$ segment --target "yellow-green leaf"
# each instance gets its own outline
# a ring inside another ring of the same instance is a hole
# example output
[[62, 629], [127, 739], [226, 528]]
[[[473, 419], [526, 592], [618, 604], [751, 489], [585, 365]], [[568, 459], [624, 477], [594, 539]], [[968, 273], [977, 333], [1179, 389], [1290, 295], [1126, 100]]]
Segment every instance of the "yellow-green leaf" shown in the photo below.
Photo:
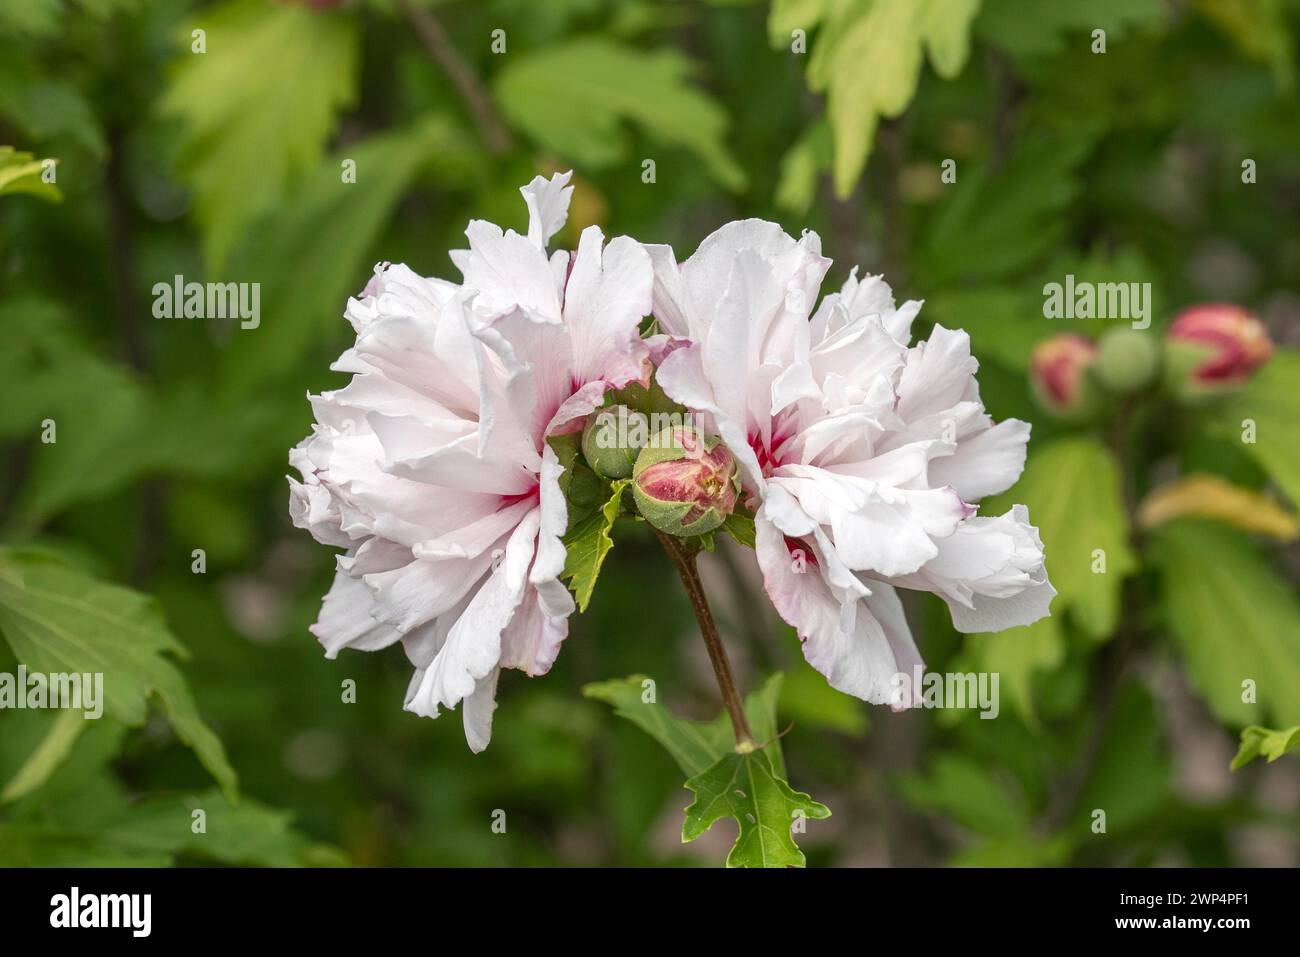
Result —
[[1263, 534], [1284, 541], [1293, 540], [1300, 532], [1300, 525], [1295, 516], [1265, 494], [1238, 486], [1220, 476], [1209, 474], [1193, 474], [1153, 489], [1138, 507], [1138, 524], [1145, 529], [1151, 529], [1180, 517], [1202, 517], [1222, 522], [1246, 532]]

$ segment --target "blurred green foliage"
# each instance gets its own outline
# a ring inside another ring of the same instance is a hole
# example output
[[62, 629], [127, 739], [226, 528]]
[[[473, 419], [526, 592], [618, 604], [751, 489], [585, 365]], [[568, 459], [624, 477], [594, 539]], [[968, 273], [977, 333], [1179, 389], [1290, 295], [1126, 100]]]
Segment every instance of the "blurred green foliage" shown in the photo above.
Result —
[[[712, 721], [718, 701], [685, 597], [646, 529], [620, 525], [591, 600], [547, 678], [503, 677], [493, 746], [471, 756], [456, 718], [428, 722], [400, 710], [409, 668], [399, 651], [325, 661], [307, 630], [332, 575], [333, 557], [288, 523], [284, 455], [310, 428], [306, 394], [342, 384], [327, 367], [351, 339], [341, 309], [383, 259], [444, 277], [470, 217], [523, 226], [517, 187], [537, 172], [575, 168], [577, 187], [564, 245], [589, 223], [688, 252], [718, 223], [751, 214], [822, 232], [836, 282], [856, 263], [927, 303], [921, 321], [970, 330], [989, 411], [1035, 422], [1027, 475], [1006, 501], [1029, 502], [1060, 595], [1054, 618], [999, 636], [957, 637], [940, 603], [921, 595], [907, 609], [930, 669], [999, 671], [1007, 697], [997, 721], [968, 712], [872, 710], [827, 688], [761, 598], [746, 551], [721, 548], [701, 561], [745, 688], [784, 671], [778, 718], [791, 779], [834, 811], [799, 838], [810, 864], [1296, 864], [1300, 814], [1268, 796], [1295, 785], [1292, 726], [1300, 721], [1300, 637], [1295, 548], [1197, 517], [1135, 529], [1132, 506], [1156, 486], [1187, 472], [1207, 472], [1300, 505], [1300, 394], [1294, 346], [1300, 337], [1300, 115], [1295, 84], [1296, 0], [777, 0], [773, 3], [628, 0], [225, 0], [5, 0], [0, 14], [0, 350], [3, 542], [0, 576], [0, 672], [111, 660], [109, 716], [84, 728], [53, 712], [0, 713], [0, 864], [141, 863], [489, 865], [717, 863], [732, 839], [725, 824], [682, 846], [683, 776], [655, 741], [580, 692], [593, 682], [650, 674], [673, 713]], [[1096, 336], [1108, 323], [1043, 319], [1042, 286], [1071, 272], [1080, 280], [1153, 283], [1155, 334], [1182, 305], [1221, 298], [1254, 307], [1282, 348], [1243, 392], [1192, 408], [1144, 398], [1116, 430], [1054, 422], [1034, 405], [1026, 377], [1033, 343], [1065, 328]], [[152, 288], [174, 278], [261, 283], [261, 325], [154, 317]], [[1249, 724], [1245, 750], [1281, 759], [1228, 774], [1236, 733]], [[1267, 827], [1269, 854], [1242, 836]], [[1244, 419], [1256, 422], [1258, 442], [1239, 440]]]

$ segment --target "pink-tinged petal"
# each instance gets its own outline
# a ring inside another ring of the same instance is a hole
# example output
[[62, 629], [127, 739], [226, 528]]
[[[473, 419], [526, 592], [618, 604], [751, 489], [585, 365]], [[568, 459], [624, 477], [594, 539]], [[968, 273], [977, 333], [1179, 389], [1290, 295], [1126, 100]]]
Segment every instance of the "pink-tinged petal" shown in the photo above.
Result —
[[479, 491], [506, 496], [528, 494], [535, 486], [535, 475], [525, 464], [481, 457], [476, 450], [477, 439], [469, 437], [425, 454], [390, 461], [386, 467], [392, 474], [426, 484], [468, 491]]
[[646, 338], [645, 342], [648, 349], [648, 357], [652, 367], [658, 367], [669, 354], [677, 349], [687, 347], [691, 344], [689, 340], [666, 334], [656, 334]]
[[805, 562], [802, 567], [792, 558], [790, 542], [760, 512], [756, 518], [756, 550], [766, 588], [781, 617], [795, 628], [803, 644], [805, 657], [814, 668], [826, 676], [832, 687], [875, 704], [891, 703], [896, 673], [919, 659], [896, 598], [890, 592], [876, 599], [875, 608], [884, 614], [889, 627], [888, 633], [870, 606], [862, 599], [840, 600], [824, 579], [819, 566]]
[[546, 437], [564, 434], [581, 429], [584, 419], [603, 403], [605, 394], [609, 387], [607, 383], [598, 380], [584, 385], [562, 402], [546, 425], [545, 432]]
[[504, 560], [488, 575], [451, 628], [435, 656], [408, 694], [406, 709], [422, 716], [436, 717], [441, 707], [451, 708], [473, 693], [479, 683], [498, 667], [501, 657], [501, 637], [523, 598], [528, 567], [533, 558], [539, 518], [534, 511], [513, 533], [505, 549]]
[[820, 526], [804, 512], [798, 501], [783, 488], [782, 480], [778, 478], [767, 484], [762, 510], [767, 520], [771, 521], [789, 541], [805, 541], [809, 549], [808, 558], [816, 563], [827, 583], [841, 601], [865, 596], [870, 590], [861, 580], [839, 557], [833, 543]]
[[896, 675], [913, 676], [915, 667], [924, 669], [924, 662], [914, 640], [900, 599], [895, 589], [884, 583], [872, 582], [871, 593], [862, 600], [879, 625], [888, 643], [894, 658]]
[[966, 502], [977, 502], [983, 497], [999, 494], [1014, 485], [1024, 468], [1031, 429], [1030, 423], [1015, 419], [1008, 420], [961, 438], [953, 455], [936, 458], [930, 463], [929, 475], [932, 485], [951, 485]]
[[878, 317], [872, 316], [854, 320], [816, 341], [810, 352], [809, 362], [818, 382], [833, 378], [852, 385], [854, 395], [847, 398], [865, 397], [879, 390], [882, 384], [888, 387], [882, 391], [893, 401], [894, 382], [906, 362], [907, 350], [890, 336]]
[[923, 303], [919, 301], [909, 301], [896, 308], [892, 290], [881, 276], [868, 275], [858, 280], [856, 266], [838, 293], [827, 297], [814, 320], [814, 334], [819, 338], [822, 324], [832, 333], [836, 327], [829, 317], [838, 306], [844, 321], [852, 322], [867, 317], [877, 317], [892, 339], [905, 347], [911, 340], [910, 328]]
[[395, 643], [402, 636], [398, 629], [373, 617], [374, 604], [372, 596], [364, 584], [343, 571], [339, 571], [323, 601], [317, 621], [309, 629], [325, 649], [325, 658], [335, 659], [343, 648], [370, 651], [381, 649]]
[[992, 631], [1029, 624], [1049, 614], [1050, 603], [1055, 594], [1046, 573], [1042, 543], [1036, 528], [1029, 524], [1028, 509], [1018, 504], [1002, 516], [974, 518], [964, 523], [953, 535], [939, 543], [939, 554], [916, 573], [895, 578], [894, 585], [935, 592], [949, 605], [956, 630], [966, 633]]
[[397, 569], [364, 575], [362, 579], [373, 594], [374, 615], [405, 633], [444, 614], [458, 603], [464, 596], [480, 586], [480, 581], [500, 558], [506, 540], [503, 536], [500, 545], [483, 551], [471, 558], [430, 560], [417, 558]]
[[496, 706], [496, 692], [500, 668], [493, 668], [488, 675], [476, 683], [473, 692], [465, 698], [462, 707], [462, 719], [468, 746], [472, 753], [481, 753], [490, 744], [493, 717]]
[[539, 249], [544, 249], [550, 240], [564, 225], [567, 219], [573, 188], [570, 184], [572, 171], [554, 174], [548, 179], [539, 175], [521, 189], [529, 214], [528, 241]]
[[474, 304], [476, 314], [488, 321], [517, 309], [535, 321], [559, 324], [561, 320], [561, 289], [545, 253], [526, 237], [484, 221], [474, 220], [465, 231], [470, 243], [470, 249], [452, 257], [464, 276], [464, 287], [477, 293]]
[[774, 259], [794, 249], [795, 241], [777, 224], [758, 219], [747, 219], [726, 224], [704, 239], [693, 255], [680, 266], [682, 286], [691, 309], [689, 333], [697, 342], [706, 338], [722, 297], [729, 288], [736, 262], [743, 250], [762, 261]]
[[[750, 392], [759, 365], [758, 350], [763, 328], [780, 304], [782, 289], [773, 282], [767, 263], [755, 251], [743, 250], [735, 258], [725, 294], [720, 298], [707, 334], [699, 341], [698, 352], [702, 368], [707, 377], [717, 414], [747, 432]], [[770, 386], [767, 407], [761, 411], [770, 416]]]
[[458, 289], [454, 284], [439, 279], [421, 277], [403, 264], [381, 263], [375, 267], [375, 272], [360, 298], [349, 299], [344, 315], [357, 333], [362, 333], [376, 318], [396, 316], [415, 318], [427, 323], [436, 322], [442, 306]]
[[948, 603], [955, 629], [962, 634], [995, 632], [1030, 624], [1050, 615], [1050, 606], [1057, 593], [1046, 577], [1016, 594], [1003, 597], [976, 594], [972, 599], [974, 607], [970, 608], [952, 601]]
[[934, 540], [951, 534], [960, 522], [972, 512], [951, 489], [898, 489], [867, 480], [805, 466], [782, 466], [773, 482], [779, 481], [783, 489], [797, 498], [804, 511], [820, 525], [829, 525], [836, 554], [852, 569], [890, 576], [910, 573], [938, 554]]
[[948, 409], [960, 402], [971, 398], [978, 362], [971, 356], [969, 337], [964, 331], [955, 331], [936, 325], [929, 339], [910, 349], [897, 389], [899, 397], [897, 412], [903, 419], [908, 421]]
[[1184, 311], [1170, 325], [1166, 335], [1170, 341], [1185, 343], [1207, 349], [1208, 357], [1198, 364], [1192, 374], [1195, 381], [1204, 386], [1229, 386], [1242, 384], [1273, 355], [1274, 346], [1265, 327], [1255, 316], [1241, 306], [1224, 303], [1197, 305]]
[[309, 531], [316, 540], [322, 544], [343, 547], [347, 547], [355, 543], [355, 537], [341, 530], [341, 516], [334, 504], [334, 498], [327, 489], [318, 484], [303, 484], [288, 476], [290, 487], [290, 512], [292, 521], [295, 526]]
[[565, 292], [564, 319], [572, 341], [574, 380], [579, 383], [603, 380], [619, 387], [642, 376], [647, 349], [639, 334], [639, 323], [652, 309], [653, 270], [649, 256], [641, 245], [626, 237], [615, 238], [602, 250], [603, 235], [598, 227], [591, 226], [583, 231]]
[[791, 303], [806, 319], [812, 308], [818, 287], [831, 261], [820, 255], [820, 241], [815, 233], [809, 232], [799, 241], [794, 240], [777, 224], [757, 219], [748, 219], [727, 224], [714, 232], [702, 242], [695, 253], [680, 267], [683, 287], [692, 310], [689, 332], [692, 338], [702, 340], [708, 332], [722, 296], [728, 288], [734, 264], [742, 251], [747, 251], [770, 264], [772, 276], [778, 286], [797, 294], [801, 302]]
[[552, 417], [573, 391], [572, 346], [569, 334], [563, 327], [535, 323], [516, 313], [497, 320], [492, 326], [477, 329], [474, 336], [489, 349], [489, 373], [495, 381], [490, 391], [498, 397], [487, 401], [506, 410], [494, 417], [493, 428], [505, 423], [500, 420], [508, 419], [517, 443], [530, 446], [530, 456], [541, 445]]
[[935, 439], [915, 442], [857, 461], [844, 461], [826, 466], [824, 470], [834, 474], [868, 480], [878, 485], [894, 488], [915, 488], [919, 485], [927, 487], [936, 483], [927, 478], [932, 461], [953, 449], [955, 445]]
[[529, 583], [537, 592], [541, 607], [547, 617], [564, 619], [575, 610], [574, 597], [559, 579], [566, 561], [566, 550], [562, 540], [567, 528], [568, 519], [567, 504], [559, 483], [563, 470], [554, 450], [548, 445], [544, 451], [544, 458], [540, 480], [540, 521], [536, 556], [529, 574]]
[[488, 550], [514, 529], [535, 506], [530, 498], [515, 500], [507, 498], [501, 499], [498, 510], [474, 518], [438, 537], [419, 542], [412, 546], [412, 552], [418, 558], [432, 560], [469, 558], [477, 556]]
[[821, 398], [822, 392], [808, 363], [796, 363], [786, 367], [772, 382], [770, 412], [775, 415], [797, 402], [804, 399], [817, 400]]
[[798, 434], [791, 448], [798, 453], [790, 462], [829, 468], [837, 463], [858, 461], [870, 455], [870, 436], [882, 429], [877, 415], [864, 412], [840, 413], [814, 420]]
[[550, 670], [568, 633], [568, 619], [551, 617], [545, 614], [538, 591], [529, 589], [502, 636], [501, 666], [522, 670], [531, 677], [543, 675]]
[[657, 371], [656, 379], [670, 398], [697, 413], [710, 415], [718, 433], [737, 460], [742, 470], [742, 479], [748, 489], [760, 488], [764, 481], [761, 468], [753, 450], [749, 445], [743, 425], [726, 418], [714, 402], [711, 387], [702, 367], [699, 346], [691, 346], [675, 350], [667, 356]]
[[361, 370], [342, 369], [336, 364], [336, 371], [374, 371], [418, 394], [426, 397], [452, 414], [467, 417], [478, 409], [478, 385], [475, 375], [478, 365], [473, 353], [473, 341], [465, 327], [462, 302], [457, 299], [445, 305], [443, 315], [436, 325], [410, 316], [385, 317], [374, 322], [358, 337], [353, 353], [366, 364]]
[[671, 337], [686, 340], [690, 335], [689, 315], [694, 311], [687, 299], [687, 294], [672, 247], [666, 245], [646, 244], [645, 248], [651, 260], [654, 275], [652, 299], [652, 312], [660, 328]]

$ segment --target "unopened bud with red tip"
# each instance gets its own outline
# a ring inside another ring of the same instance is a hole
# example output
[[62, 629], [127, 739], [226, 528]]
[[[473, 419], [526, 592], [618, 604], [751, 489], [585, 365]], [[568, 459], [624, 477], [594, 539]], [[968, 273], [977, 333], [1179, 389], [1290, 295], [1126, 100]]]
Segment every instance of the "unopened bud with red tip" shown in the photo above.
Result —
[[639, 513], [658, 530], [675, 536], [686, 537], [704, 534], [719, 527], [737, 505], [740, 487], [735, 459], [719, 438], [706, 436], [690, 426], [672, 425], [657, 433], [638, 455], [633, 475], [633, 494]]
[[1097, 347], [1090, 339], [1074, 333], [1061, 333], [1039, 343], [1034, 347], [1031, 359], [1031, 377], [1035, 392], [1041, 403], [1053, 412], [1070, 417], [1083, 415], [1093, 406], [1092, 391], [1088, 374], [1097, 357]]
[[1167, 340], [1172, 354], [1171, 365], [1183, 384], [1195, 390], [1210, 390], [1240, 386], [1273, 354], [1273, 344], [1261, 322], [1245, 308], [1231, 304], [1206, 304], [1187, 309], [1175, 318], [1167, 332]]

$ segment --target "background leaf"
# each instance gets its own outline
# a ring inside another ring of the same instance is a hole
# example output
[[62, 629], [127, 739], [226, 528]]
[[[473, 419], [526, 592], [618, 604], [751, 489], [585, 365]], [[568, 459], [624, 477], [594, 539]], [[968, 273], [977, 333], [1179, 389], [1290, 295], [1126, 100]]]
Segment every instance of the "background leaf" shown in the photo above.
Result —
[[0, 551], [0, 562], [6, 566], [6, 576], [0, 579], [0, 629], [17, 657], [32, 672], [102, 673], [105, 713], [132, 727], [144, 723], [148, 698], [156, 696], [178, 737], [190, 746], [232, 801], [237, 795], [237, 777], [218, 738], [203, 721], [182, 675], [164, 654], [183, 655], [183, 649], [167, 628], [154, 601], [133, 591], [101, 582], [45, 554], [7, 549]]
[[690, 151], [719, 183], [735, 191], [745, 186], [746, 177], [724, 145], [728, 118], [712, 99], [686, 82], [693, 71], [690, 62], [674, 50], [645, 51], [601, 37], [585, 37], [511, 60], [498, 78], [494, 90], [506, 117], [545, 148], [584, 168], [602, 169], [628, 159], [630, 144], [622, 124], [630, 121], [654, 143]]
[[[1156, 533], [1153, 556], [1161, 577], [1163, 615], [1185, 655], [1193, 682], [1204, 699], [1224, 722], [1238, 726], [1260, 723], [1260, 718], [1279, 725], [1300, 722], [1300, 605], [1295, 594], [1240, 533], [1202, 520], [1184, 519], [1162, 527]], [[1242, 684], [1249, 680], [1257, 690], [1249, 701]]]
[[303, 5], [265, 3], [260, 0], [237, 0], [204, 13], [194, 26], [205, 31], [206, 52], [184, 55], [159, 106], [164, 114], [182, 120], [184, 131], [177, 156], [181, 177], [195, 190], [197, 215], [204, 231], [204, 257], [212, 272], [222, 272], [243, 228], [281, 197], [295, 177], [315, 166], [340, 109], [353, 102], [357, 52], [356, 25], [347, 15], [316, 12]]

